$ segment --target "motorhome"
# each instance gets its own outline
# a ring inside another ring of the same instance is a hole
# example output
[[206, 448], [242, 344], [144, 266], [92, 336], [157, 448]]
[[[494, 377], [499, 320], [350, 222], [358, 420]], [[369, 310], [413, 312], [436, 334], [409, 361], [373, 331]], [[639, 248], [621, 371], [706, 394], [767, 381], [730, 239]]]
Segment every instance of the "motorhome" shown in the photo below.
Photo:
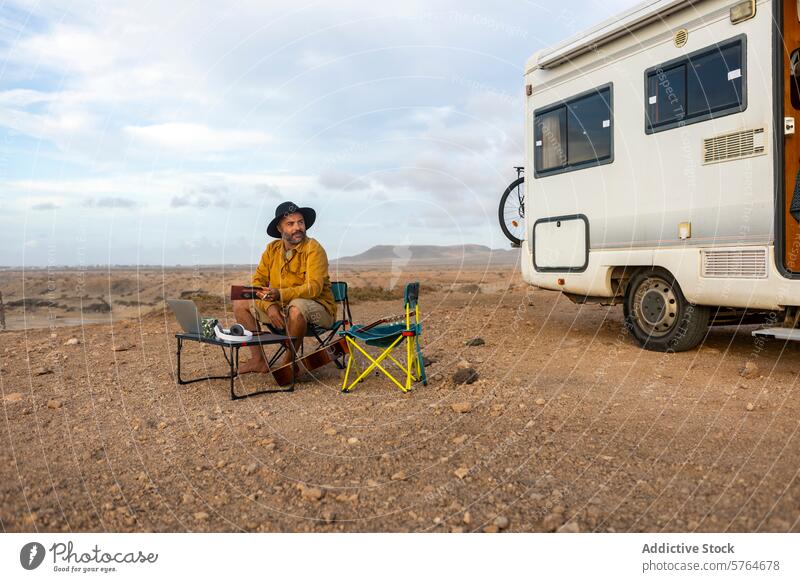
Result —
[[525, 229], [521, 263], [524, 280], [538, 287], [562, 292], [579, 303], [622, 304], [627, 327], [642, 346], [659, 351], [691, 349], [703, 340], [709, 325], [767, 323], [759, 334], [800, 341], [800, 192], [800, 94], [800, 1], [649, 0], [569, 40], [534, 54], [526, 63]]

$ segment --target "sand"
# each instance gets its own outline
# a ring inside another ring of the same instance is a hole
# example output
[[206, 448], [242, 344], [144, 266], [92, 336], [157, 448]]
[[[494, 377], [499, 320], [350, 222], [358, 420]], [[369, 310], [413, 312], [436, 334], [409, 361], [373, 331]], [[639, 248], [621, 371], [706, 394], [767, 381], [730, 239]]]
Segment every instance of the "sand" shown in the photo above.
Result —
[[[559, 295], [525, 286], [514, 268], [405, 267], [400, 271], [344, 267], [333, 277], [349, 281], [357, 323], [399, 313], [402, 282], [418, 278], [423, 284], [424, 349], [430, 382], [405, 395], [379, 376], [372, 376], [351, 394], [340, 394], [341, 372], [330, 366], [305, 379], [293, 393], [230, 401], [226, 380], [177, 386], [174, 379], [176, 321], [163, 307], [163, 297], [195, 296], [206, 314], [231, 321], [224, 289], [247, 278], [247, 269], [177, 269], [35, 272], [1, 272], [0, 284], [6, 303], [29, 298], [48, 302], [30, 309], [6, 308], [10, 330], [0, 333], [0, 382], [4, 424], [0, 440], [0, 523], [8, 531], [800, 531], [798, 347], [750, 337], [751, 328], [713, 328], [701, 349], [672, 355], [642, 351], [624, 331], [620, 308], [575, 305]], [[226, 372], [221, 350], [189, 345], [185, 353], [186, 376]], [[453, 373], [470, 366], [479, 376], [472, 384], [454, 384]], [[267, 385], [268, 375], [249, 375], [239, 380], [239, 390]], [[111, 310], [87, 312], [80, 307], [105, 303]], [[465, 342], [478, 336], [485, 343], [468, 347]]]

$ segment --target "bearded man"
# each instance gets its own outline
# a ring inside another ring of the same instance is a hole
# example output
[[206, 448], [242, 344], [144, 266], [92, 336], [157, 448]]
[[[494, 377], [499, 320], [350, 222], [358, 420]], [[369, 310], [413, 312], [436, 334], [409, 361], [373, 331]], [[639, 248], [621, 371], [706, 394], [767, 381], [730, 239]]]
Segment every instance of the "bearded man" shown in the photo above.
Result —
[[[252, 332], [257, 330], [257, 320], [294, 338], [295, 348], [299, 348], [308, 330], [309, 322], [324, 328], [332, 328], [335, 317], [335, 306], [328, 269], [328, 259], [325, 251], [319, 242], [306, 236], [306, 231], [315, 223], [316, 213], [312, 208], [298, 206], [291, 202], [285, 202], [276, 207], [275, 217], [268, 225], [267, 234], [279, 240], [269, 242], [251, 281], [252, 286], [264, 288], [257, 292], [258, 300], [238, 300], [233, 302], [233, 310], [236, 321]], [[251, 358], [240, 366], [239, 373], [269, 372], [268, 366], [260, 346], [250, 346]], [[279, 366], [290, 363], [291, 354], [287, 351]]]

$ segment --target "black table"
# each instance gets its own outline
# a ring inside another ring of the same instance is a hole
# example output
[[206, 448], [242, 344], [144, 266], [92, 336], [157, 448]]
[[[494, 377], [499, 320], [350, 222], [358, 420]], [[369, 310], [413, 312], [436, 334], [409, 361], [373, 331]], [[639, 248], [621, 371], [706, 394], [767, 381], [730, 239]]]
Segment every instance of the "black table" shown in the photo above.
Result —
[[[201, 381], [219, 379], [230, 379], [231, 400], [241, 399], [261, 394], [274, 393], [293, 392], [295, 383], [295, 365], [298, 357], [291, 336], [268, 333], [261, 333], [255, 334], [245, 342], [237, 342], [205, 337], [199, 334], [183, 333], [177, 333], [175, 336], [177, 340], [177, 384], [183, 385]], [[257, 345], [272, 345], [281, 344], [291, 352], [291, 383], [289, 387], [277, 388], [269, 388], [238, 396], [235, 391], [235, 379], [238, 375], [239, 351], [242, 347]], [[230, 375], [220, 376], [210, 376], [188, 380], [182, 380], [181, 375], [181, 353], [184, 341], [191, 341], [213, 345], [220, 346], [230, 367]], [[230, 349], [230, 356], [225, 350]]]

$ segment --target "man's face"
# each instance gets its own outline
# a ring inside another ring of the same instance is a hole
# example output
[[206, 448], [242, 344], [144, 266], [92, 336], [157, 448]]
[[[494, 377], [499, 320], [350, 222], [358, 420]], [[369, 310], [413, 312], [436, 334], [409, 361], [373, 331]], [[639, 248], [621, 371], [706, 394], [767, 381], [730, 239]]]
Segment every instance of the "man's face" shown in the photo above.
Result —
[[290, 244], [297, 244], [305, 238], [306, 229], [303, 216], [300, 212], [296, 212], [287, 215], [281, 219], [278, 228], [284, 241]]

